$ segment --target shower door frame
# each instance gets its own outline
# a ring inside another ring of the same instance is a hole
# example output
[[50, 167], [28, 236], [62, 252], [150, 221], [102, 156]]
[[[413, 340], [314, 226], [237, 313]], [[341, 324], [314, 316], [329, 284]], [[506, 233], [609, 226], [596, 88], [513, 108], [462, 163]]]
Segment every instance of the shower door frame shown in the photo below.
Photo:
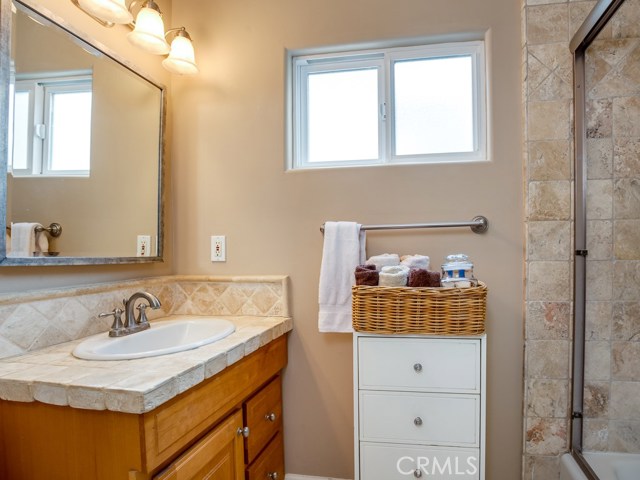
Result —
[[574, 60], [574, 122], [575, 194], [574, 227], [575, 256], [574, 261], [574, 303], [571, 420], [570, 452], [589, 480], [599, 480], [597, 475], [588, 464], [582, 454], [583, 440], [583, 413], [585, 348], [586, 274], [587, 245], [586, 218], [587, 165], [586, 148], [586, 103], [585, 54], [588, 47], [608, 22], [625, 0], [599, 0], [570, 42], [570, 47]]

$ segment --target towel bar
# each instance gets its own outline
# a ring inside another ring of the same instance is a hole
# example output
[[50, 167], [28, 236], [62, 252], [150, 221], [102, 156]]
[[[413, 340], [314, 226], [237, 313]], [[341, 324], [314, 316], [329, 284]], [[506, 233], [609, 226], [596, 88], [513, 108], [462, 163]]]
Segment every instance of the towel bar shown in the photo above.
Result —
[[[441, 228], [464, 227], [470, 227], [473, 232], [479, 234], [487, 231], [489, 223], [487, 218], [483, 216], [476, 216], [471, 221], [461, 222], [445, 222], [435, 223], [413, 224], [397, 224], [375, 225], [363, 225], [360, 230], [378, 230], [401, 229]], [[324, 225], [320, 227], [320, 231], [324, 233]]]
[[[58, 237], [61, 235], [62, 231], [62, 226], [58, 223], [53, 222], [48, 227], [39, 226], [34, 230], [37, 232], [47, 231], [52, 237]], [[11, 227], [10, 226], [6, 226], [6, 230], [10, 232], [11, 231]]]

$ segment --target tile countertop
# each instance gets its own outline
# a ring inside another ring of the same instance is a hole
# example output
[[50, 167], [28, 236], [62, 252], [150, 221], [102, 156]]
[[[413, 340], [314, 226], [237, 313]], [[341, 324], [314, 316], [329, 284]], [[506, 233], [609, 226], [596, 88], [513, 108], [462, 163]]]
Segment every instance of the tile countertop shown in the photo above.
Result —
[[292, 319], [284, 317], [220, 316], [228, 319], [236, 325], [236, 331], [222, 340], [191, 350], [165, 355], [132, 360], [104, 361], [79, 360], [70, 353], [82, 339], [57, 345], [29, 353], [0, 360], [0, 399], [13, 401], [30, 402], [37, 401], [50, 404], [85, 409], [114, 411], [137, 414], [150, 411], [192, 387], [211, 377], [292, 329]]

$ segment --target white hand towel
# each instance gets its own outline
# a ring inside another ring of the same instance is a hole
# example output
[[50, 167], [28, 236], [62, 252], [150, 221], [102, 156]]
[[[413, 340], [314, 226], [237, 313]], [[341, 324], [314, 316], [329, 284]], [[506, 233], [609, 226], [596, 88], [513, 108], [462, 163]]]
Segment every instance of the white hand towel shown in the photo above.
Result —
[[403, 265], [396, 266], [387, 266], [383, 267], [379, 275], [379, 286], [398, 287], [402, 287], [407, 285], [407, 281], [409, 272], [409, 268]]
[[324, 226], [324, 242], [319, 284], [319, 312], [318, 327], [320, 332], [352, 332], [352, 303], [351, 287], [355, 284], [354, 268], [363, 263], [366, 257], [365, 250], [365, 233], [359, 224], [352, 222], [326, 222]]
[[36, 247], [35, 252], [40, 253], [48, 253], [49, 249], [49, 244], [47, 234], [44, 229], [36, 233], [35, 245]]
[[10, 256], [15, 257], [32, 257], [34, 252], [36, 251], [36, 227], [41, 225], [37, 223], [11, 223], [11, 249]]
[[430, 265], [430, 258], [427, 256], [419, 255], [406, 255], [402, 256], [400, 264], [406, 266], [410, 268], [416, 268], [428, 270]]
[[400, 259], [399, 255], [395, 254], [384, 253], [384, 254], [372, 256], [366, 262], [366, 264], [375, 265], [377, 270], [381, 271], [383, 267], [388, 266], [396, 266], [400, 264]]

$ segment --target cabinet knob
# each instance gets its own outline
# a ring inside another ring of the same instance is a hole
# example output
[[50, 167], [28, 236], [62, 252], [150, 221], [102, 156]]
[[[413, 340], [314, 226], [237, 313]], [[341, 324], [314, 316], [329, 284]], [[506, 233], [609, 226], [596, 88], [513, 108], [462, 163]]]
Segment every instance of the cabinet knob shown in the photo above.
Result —
[[415, 363], [413, 367], [415, 372], [419, 373], [420, 372], [421, 372], [423, 368], [422, 364], [418, 363]]
[[419, 426], [420, 426], [424, 423], [423, 422], [421, 418], [422, 417], [416, 417], [414, 420], [414, 425]]
[[277, 472], [269, 472], [268, 471], [267, 476], [270, 480], [276, 480], [280, 477], [279, 476]]
[[422, 473], [421, 469], [417, 468], [419, 469], [414, 470], [413, 474], [415, 478], [419, 478], [422, 477]]
[[238, 427], [237, 432], [238, 435], [241, 435], [246, 438], [249, 436], [250, 432], [250, 430], [248, 426], [243, 428], [242, 427]]
[[272, 413], [267, 414], [265, 415], [265, 419], [271, 422], [275, 422], [276, 418], [277, 418], [276, 414], [272, 412]]

